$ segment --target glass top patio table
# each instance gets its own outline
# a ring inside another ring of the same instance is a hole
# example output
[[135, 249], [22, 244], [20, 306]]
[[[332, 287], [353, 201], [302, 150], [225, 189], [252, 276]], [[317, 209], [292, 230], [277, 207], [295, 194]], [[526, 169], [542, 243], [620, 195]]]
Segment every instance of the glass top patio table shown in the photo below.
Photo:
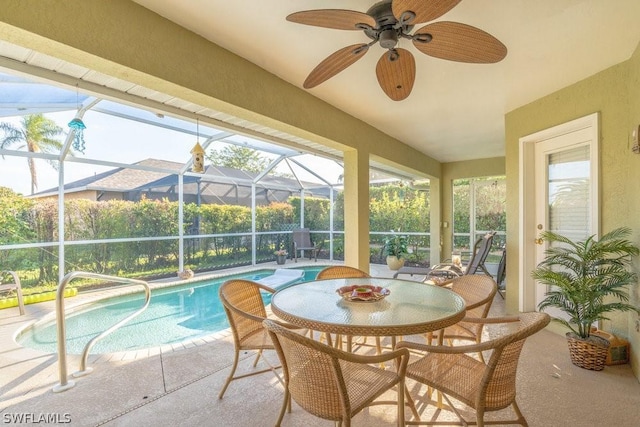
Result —
[[[334, 279], [305, 282], [280, 289], [274, 293], [271, 302], [272, 313], [292, 324], [317, 331], [348, 335], [373, 336], [398, 336], [424, 333], [444, 328], [460, 321], [465, 316], [465, 303], [461, 297], [448, 289], [419, 282], [385, 278], [351, 278], [347, 279]], [[344, 299], [335, 291], [341, 287], [355, 285], [372, 285], [389, 289], [390, 294], [378, 301], [350, 301]]]

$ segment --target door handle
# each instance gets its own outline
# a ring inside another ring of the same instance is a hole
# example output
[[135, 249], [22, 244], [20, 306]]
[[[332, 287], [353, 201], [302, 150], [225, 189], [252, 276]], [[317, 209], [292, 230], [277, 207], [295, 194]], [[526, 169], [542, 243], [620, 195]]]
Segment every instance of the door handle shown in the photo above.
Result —
[[534, 243], [538, 245], [542, 245], [544, 241], [542, 238], [536, 238], [535, 240], [534, 238]]

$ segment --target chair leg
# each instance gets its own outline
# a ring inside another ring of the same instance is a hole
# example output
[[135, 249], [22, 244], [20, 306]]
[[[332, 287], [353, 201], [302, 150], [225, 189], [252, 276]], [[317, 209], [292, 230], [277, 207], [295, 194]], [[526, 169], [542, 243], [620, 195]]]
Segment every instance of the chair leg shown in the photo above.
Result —
[[219, 399], [222, 399], [224, 394], [230, 383], [233, 379], [235, 372], [237, 368], [239, 357], [239, 351], [236, 349], [232, 366], [231, 371], [222, 389], [219, 394]]
[[[461, 424], [466, 427], [468, 425], [467, 421], [463, 418], [461, 414], [453, 404], [447, 396], [438, 391], [438, 394], [444, 398], [451, 409], [456, 415], [459, 419]], [[477, 426], [484, 427], [484, 411], [476, 411], [477, 419], [478, 423]]]
[[[234, 358], [234, 360], [232, 364], [231, 371], [222, 389], [219, 394], [219, 399], [223, 399], [222, 398], [231, 381], [268, 372], [271, 371], [279, 382], [284, 385], [284, 382], [276, 370], [282, 367], [281, 365], [274, 366], [270, 364], [268, 360], [263, 357], [264, 363], [269, 367], [267, 368], [251, 372], [236, 376], [235, 375], [238, 366], [239, 358], [239, 351], [236, 347]], [[255, 368], [259, 359], [262, 355], [262, 350], [258, 350], [258, 353], [253, 365]]]
[[519, 408], [515, 400], [514, 400], [512, 404], [513, 409], [518, 418], [515, 422], [516, 423], [520, 424], [526, 427], [528, 427], [528, 424], [522, 413]]
[[253, 365], [254, 369], [256, 367], [259, 360], [262, 355], [262, 350], [258, 350], [256, 357], [254, 361]]
[[288, 389], [288, 385], [285, 385], [284, 395], [283, 399], [283, 403], [280, 411], [278, 419], [276, 423], [276, 427], [280, 427], [284, 416], [288, 406], [290, 410], [290, 395]]
[[413, 415], [416, 420], [420, 420], [420, 416], [415, 405], [415, 402], [411, 396], [405, 382], [404, 389], [404, 394], [407, 405], [409, 406], [411, 411]]
[[[397, 386], [397, 423], [398, 427], [405, 427], [405, 418], [404, 414], [405, 410], [405, 399], [404, 395], [405, 391], [405, 383], [402, 377]], [[378, 339], [379, 341], [379, 337], [375, 337]]]

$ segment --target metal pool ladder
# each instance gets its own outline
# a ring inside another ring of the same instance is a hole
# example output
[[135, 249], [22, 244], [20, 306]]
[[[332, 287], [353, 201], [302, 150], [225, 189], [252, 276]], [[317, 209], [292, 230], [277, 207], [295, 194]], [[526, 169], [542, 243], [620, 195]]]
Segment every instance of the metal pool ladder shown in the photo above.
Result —
[[151, 295], [149, 284], [145, 281], [133, 279], [87, 272], [75, 271], [67, 274], [61, 281], [57, 289], [56, 302], [57, 344], [58, 349], [59, 371], [60, 383], [53, 387], [53, 392], [60, 392], [65, 391], [75, 386], [75, 381], [68, 380], [66, 355], [66, 336], [64, 298], [64, 292], [66, 287], [73, 279], [78, 278], [100, 279], [130, 285], [139, 285], [143, 286], [145, 293], [145, 300], [143, 306], [138, 310], [110, 327], [90, 340], [86, 345], [82, 353], [79, 371], [72, 374], [75, 378], [90, 374], [93, 369], [86, 366], [89, 352], [95, 343], [116, 330], [121, 326], [141, 313], [148, 307]]

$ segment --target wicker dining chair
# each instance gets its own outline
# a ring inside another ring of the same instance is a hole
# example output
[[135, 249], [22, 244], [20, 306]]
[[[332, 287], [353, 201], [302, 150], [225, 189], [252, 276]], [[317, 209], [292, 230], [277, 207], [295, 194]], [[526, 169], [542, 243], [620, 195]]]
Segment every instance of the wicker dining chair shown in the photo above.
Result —
[[[276, 425], [280, 426], [291, 398], [306, 411], [320, 418], [335, 421], [346, 427], [351, 426], [351, 418], [366, 407], [376, 404], [390, 404], [393, 402], [376, 400], [386, 391], [397, 385], [397, 400], [393, 403], [397, 405], [397, 426], [404, 426], [404, 376], [410, 353], [405, 349], [397, 350], [379, 355], [361, 355], [345, 352], [296, 333], [271, 320], [266, 320], [262, 323], [269, 332], [283, 367], [285, 390], [282, 406]], [[394, 360], [396, 369], [385, 369], [375, 365]]]
[[[334, 266], [329, 266], [325, 268], [318, 273], [316, 278], [317, 280], [326, 279], [349, 278], [367, 278], [371, 276], [364, 271], [353, 267], [341, 265], [336, 265]], [[381, 346], [380, 337], [376, 337], [376, 347], [379, 355], [382, 351]], [[349, 348], [351, 345], [352, 337], [347, 337]], [[336, 339], [336, 344], [340, 344], [340, 339], [339, 335]], [[366, 338], [365, 336], [363, 344], [366, 344]]]
[[371, 276], [363, 271], [354, 267], [347, 266], [341, 265], [336, 265], [334, 266], [329, 266], [325, 268], [318, 273], [316, 277], [317, 280], [325, 279], [346, 278], [367, 278]]
[[[495, 331], [491, 327], [492, 339], [478, 344], [463, 346], [435, 346], [403, 341], [396, 345], [397, 349], [417, 350], [424, 353], [423, 357], [408, 365], [406, 373], [407, 377], [437, 390], [443, 394], [450, 408], [461, 421], [455, 425], [472, 425], [485, 426], [485, 413], [504, 409], [511, 406], [517, 418], [513, 420], [492, 420], [490, 424], [519, 424], [527, 427], [527, 422], [516, 402], [516, 377], [518, 360], [526, 338], [543, 329], [551, 320], [547, 313], [530, 312], [510, 317], [475, 319], [476, 322], [496, 325]], [[465, 420], [449, 398], [456, 399], [474, 410], [476, 414], [476, 422]], [[407, 421], [406, 425], [438, 425], [437, 421], [432, 419], [428, 421], [418, 420]], [[472, 355], [489, 350], [490, 356], [488, 362], [482, 362]], [[447, 421], [447, 425], [454, 424]]]
[[[271, 371], [281, 381], [280, 377], [275, 370], [282, 366], [272, 366], [262, 355], [263, 350], [274, 350], [273, 344], [268, 334], [262, 325], [262, 321], [268, 317], [262, 298], [261, 291], [271, 293], [275, 291], [269, 287], [249, 280], [239, 279], [232, 279], [223, 283], [219, 289], [219, 297], [222, 303], [229, 322], [233, 337], [235, 353], [231, 371], [219, 394], [219, 398], [222, 398], [231, 381]], [[268, 368], [239, 375], [235, 375], [239, 359], [240, 351], [251, 350], [258, 351], [253, 364], [254, 369], [262, 357]]]
[[[480, 319], [487, 318], [497, 290], [497, 285], [492, 277], [484, 275], [465, 275], [451, 281], [446, 286], [464, 299], [466, 305], [465, 318], [461, 321], [443, 330], [427, 333], [427, 343], [431, 344], [434, 338], [440, 343], [447, 341], [449, 345], [452, 345], [454, 340], [464, 340], [473, 341], [478, 344], [482, 338], [483, 324], [474, 322], [464, 321], [470, 319]], [[482, 360], [482, 355], [480, 352], [480, 357]]]

